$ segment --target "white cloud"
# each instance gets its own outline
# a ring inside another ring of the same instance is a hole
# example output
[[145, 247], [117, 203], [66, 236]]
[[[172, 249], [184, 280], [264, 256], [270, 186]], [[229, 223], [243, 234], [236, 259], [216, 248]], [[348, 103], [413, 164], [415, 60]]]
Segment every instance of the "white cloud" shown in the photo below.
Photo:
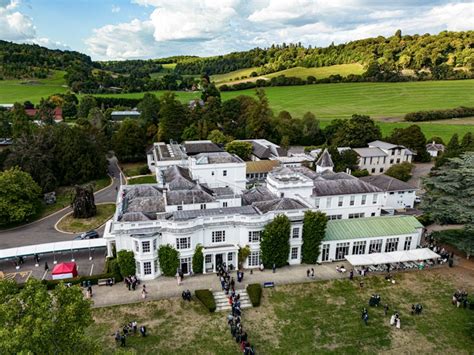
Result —
[[111, 9], [112, 13], [117, 13], [121, 11], [121, 8], [118, 6], [114, 5], [113, 4]]
[[22, 13], [16, 10], [20, 1], [13, 0], [9, 1], [3, 0], [0, 3], [0, 38], [4, 40], [15, 41], [20, 41], [32, 39], [36, 36], [36, 30], [31, 18], [22, 14]]
[[306, 45], [320, 46], [380, 35], [390, 36], [399, 28], [404, 33], [436, 33], [442, 30], [466, 30], [473, 29], [474, 6], [472, 2], [454, 0], [450, 2], [439, 0], [401, 0], [389, 3], [375, 0], [256, 0], [251, 2], [243, 0], [132, 0], [132, 2], [148, 9], [149, 17], [145, 20], [136, 19], [131, 22], [105, 26], [95, 30], [93, 36], [87, 39], [86, 43], [92, 56], [103, 58], [127, 58], [165, 56], [180, 54], [190, 54], [207, 56], [248, 49], [258, 46], [263, 47], [282, 42], [301, 42]]

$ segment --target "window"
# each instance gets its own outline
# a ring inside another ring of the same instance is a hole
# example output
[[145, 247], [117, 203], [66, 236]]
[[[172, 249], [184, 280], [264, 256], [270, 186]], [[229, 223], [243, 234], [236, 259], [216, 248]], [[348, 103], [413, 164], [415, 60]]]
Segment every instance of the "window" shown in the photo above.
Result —
[[343, 206], [343, 196], [340, 196], [338, 199], [338, 206], [341, 207]]
[[249, 231], [249, 242], [252, 243], [260, 242], [261, 232], [262, 231]]
[[371, 169], [371, 173], [375, 173], [375, 170], [377, 169], [373, 168]]
[[398, 165], [400, 162], [400, 158], [397, 158], [396, 161]]
[[352, 254], [354, 255], [358, 255], [365, 254], [366, 245], [366, 241], [355, 241], [353, 244]]
[[228, 202], [223, 202], [223, 207], [228, 207]]
[[392, 156], [395, 155], [395, 150], [392, 150], [391, 153]]
[[383, 160], [383, 164], [387, 163], [386, 162], [386, 157], [384, 156]]
[[233, 260], [233, 253], [228, 253], [228, 262], [232, 262]]
[[365, 205], [366, 203], [367, 195], [362, 195], [361, 202], [362, 205]]
[[248, 265], [251, 266], [258, 266], [261, 264], [260, 255], [260, 251], [252, 251], [249, 256], [248, 259]]
[[154, 273], [156, 274], [158, 271], [158, 260], [154, 260]]
[[211, 173], [211, 176], [214, 176], [215, 175], [213, 170]]
[[205, 256], [205, 263], [207, 264], [212, 263], [212, 255], [209, 254]]
[[404, 250], [410, 250], [412, 239], [412, 237], [410, 236], [405, 238], [404, 246]]
[[182, 205], [178, 205], [177, 208], [178, 211], [182, 211], [183, 210], [183, 206]]
[[379, 172], [382, 173], [383, 173], [384, 169], [382, 168], [380, 168]]
[[392, 252], [397, 250], [398, 248], [398, 244], [399, 238], [388, 238], [386, 242], [385, 251], [386, 252]]
[[157, 249], [157, 239], [153, 239], [153, 251], [156, 251]]
[[144, 275], [150, 275], [152, 272], [151, 266], [151, 262], [145, 262], [143, 263], [144, 267]]
[[300, 248], [295, 247], [291, 249], [291, 260], [299, 259], [298, 258], [298, 249]]
[[323, 244], [322, 247], [322, 256], [321, 260], [324, 261], [328, 261], [329, 259], [330, 244]]
[[188, 249], [191, 247], [190, 237], [184, 237], [180, 238], [177, 238], [176, 241], [176, 248], [177, 250]]
[[342, 215], [340, 214], [336, 215], [329, 215], [328, 218], [330, 220], [337, 220], [342, 219]]
[[393, 164], [394, 162], [394, 160], [392, 159], [390, 159], [390, 164]]
[[363, 163], [364, 161], [364, 165], [367, 164], [367, 158], [364, 158]]
[[206, 208], [206, 204], [201, 204], [200, 207], [201, 210], [205, 210]]
[[349, 250], [350, 242], [346, 242], [342, 243], [337, 243], [336, 246], [336, 260], [342, 260], [346, 257], [345, 256], [349, 254]]
[[315, 198], [315, 206], [316, 208], [320, 208], [320, 198]]
[[378, 199], [378, 195], [377, 194], [373, 194], [373, 196], [372, 203], [375, 204], [376, 204]]
[[350, 197], [350, 206], [353, 206], [355, 203], [355, 197], [356, 196], [352, 195]]
[[373, 162], [373, 157], [370, 157], [370, 164], [374, 163]]
[[139, 252], [139, 245], [138, 241], [134, 241], [134, 246], [135, 252]]
[[383, 241], [382, 239], [379, 239], [375, 240], [371, 240], [369, 244], [369, 254], [374, 253], [380, 253], [382, 249], [382, 245]]
[[351, 213], [353, 214], [349, 214], [348, 218], [351, 219], [364, 218], [365, 214], [363, 213]]
[[371, 214], [372, 217], [376, 216], [376, 214], [377, 213], [373, 212]]
[[331, 199], [331, 197], [327, 197], [326, 202], [326, 208], [331, 208], [332, 197]]
[[223, 170], [223, 176], [227, 176], [227, 170]]
[[147, 253], [150, 252], [150, 242], [148, 241], [143, 241], [142, 244], [142, 251], [143, 253]]
[[400, 195], [403, 195], [405, 193], [402, 191], [397, 193]]
[[225, 231], [213, 231], [212, 234], [212, 243], [220, 243], [225, 242]]
[[295, 228], [297, 227], [293, 228], [292, 233], [292, 238], [299, 238], [299, 234], [300, 228]]

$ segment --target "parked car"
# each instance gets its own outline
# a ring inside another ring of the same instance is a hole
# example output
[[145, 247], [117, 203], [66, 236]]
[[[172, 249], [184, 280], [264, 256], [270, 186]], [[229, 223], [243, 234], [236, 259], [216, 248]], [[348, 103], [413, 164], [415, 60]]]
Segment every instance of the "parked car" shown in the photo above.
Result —
[[90, 230], [90, 231], [85, 232], [75, 237], [74, 240], [83, 240], [99, 238], [100, 237], [98, 232], [94, 230]]
[[416, 203], [420, 203], [421, 201], [421, 196], [416, 196], [414, 202]]

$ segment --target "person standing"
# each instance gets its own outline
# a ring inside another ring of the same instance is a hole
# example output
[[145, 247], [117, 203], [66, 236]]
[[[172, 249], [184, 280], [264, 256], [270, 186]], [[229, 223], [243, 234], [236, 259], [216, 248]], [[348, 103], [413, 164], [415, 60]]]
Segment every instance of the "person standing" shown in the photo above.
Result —
[[354, 272], [353, 269], [351, 269], [349, 275], [349, 280], [351, 280], [352, 281], [354, 276]]
[[386, 316], [388, 312], [389, 308], [388, 304], [385, 304], [384, 307], [384, 315]]
[[147, 296], [147, 292], [145, 284], [144, 283], [142, 290], [142, 297], [144, 300]]
[[276, 271], [276, 267], [275, 263], [273, 263], [272, 268], [272, 272], [275, 273]]
[[315, 276], [314, 268], [311, 268], [311, 278], [314, 278]]
[[44, 268], [46, 272], [49, 271], [49, 267], [47, 262], [45, 262], [45, 264]]
[[308, 279], [310, 276], [310, 271], [308, 268], [306, 272]]

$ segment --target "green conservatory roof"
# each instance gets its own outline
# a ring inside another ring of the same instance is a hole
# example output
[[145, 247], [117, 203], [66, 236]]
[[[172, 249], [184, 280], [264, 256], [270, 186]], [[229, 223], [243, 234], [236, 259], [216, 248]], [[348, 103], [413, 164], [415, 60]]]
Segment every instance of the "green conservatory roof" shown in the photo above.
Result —
[[387, 236], [391, 236], [411, 234], [416, 232], [417, 228], [422, 228], [423, 226], [414, 216], [382, 216], [380, 217], [371, 217], [356, 219], [352, 219], [332, 220], [328, 221], [324, 241], [347, 240], [352, 239], [369, 238]]

